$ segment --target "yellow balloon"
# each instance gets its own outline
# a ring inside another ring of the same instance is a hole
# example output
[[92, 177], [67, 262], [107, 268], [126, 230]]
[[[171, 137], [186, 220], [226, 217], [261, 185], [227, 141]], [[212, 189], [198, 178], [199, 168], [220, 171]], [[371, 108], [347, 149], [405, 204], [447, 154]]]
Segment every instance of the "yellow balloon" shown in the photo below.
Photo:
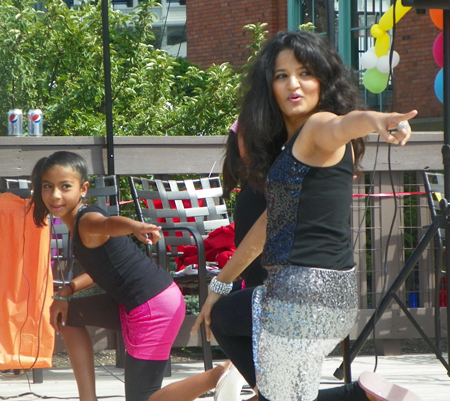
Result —
[[385, 32], [382, 36], [377, 38], [375, 45], [375, 53], [378, 58], [387, 54], [389, 50], [390, 44], [390, 38], [389, 34]]
[[378, 24], [374, 24], [371, 28], [371, 34], [374, 38], [378, 38], [384, 35], [382, 34], [385, 34], [385, 31], [381, 29], [379, 25]]
[[[380, 28], [385, 31], [389, 31], [393, 27], [394, 23], [394, 6], [391, 6], [385, 14], [380, 18], [379, 23]], [[395, 23], [396, 23], [412, 8], [403, 6], [401, 0], [397, 0], [395, 7]]]

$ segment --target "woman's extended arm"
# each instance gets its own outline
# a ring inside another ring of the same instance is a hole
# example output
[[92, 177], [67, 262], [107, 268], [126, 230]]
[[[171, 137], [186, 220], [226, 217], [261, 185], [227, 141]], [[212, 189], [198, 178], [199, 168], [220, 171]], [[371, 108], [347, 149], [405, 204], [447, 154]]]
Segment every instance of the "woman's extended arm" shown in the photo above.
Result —
[[[346, 144], [353, 139], [364, 137], [373, 132], [377, 132], [385, 142], [396, 144], [405, 145], [411, 136], [411, 129], [407, 121], [417, 115], [417, 111], [414, 110], [408, 113], [384, 113], [372, 111], [353, 111], [345, 115], [341, 116], [328, 112], [319, 112], [312, 115], [305, 124], [293, 147], [293, 153], [296, 158], [306, 164], [318, 167], [324, 167], [335, 165], [343, 156]], [[397, 129], [399, 122], [404, 122], [401, 129], [391, 133], [388, 131]]]
[[318, 146], [331, 152], [347, 143], [352, 139], [364, 137], [371, 133], [375, 132], [379, 134], [385, 142], [404, 146], [411, 136], [411, 131], [409, 125], [405, 128], [392, 133], [389, 130], [396, 130], [399, 123], [403, 121], [407, 121], [415, 117], [418, 113], [415, 109], [407, 113], [385, 113], [373, 111], [354, 111], [342, 116], [337, 116], [331, 113], [317, 113], [309, 118], [308, 122], [305, 125], [305, 130], [309, 131], [311, 140]]
[[248, 232], [232, 256], [223, 268], [217, 277], [220, 282], [229, 283], [235, 280], [247, 267], [254, 260], [262, 253], [266, 238], [267, 216], [267, 211], [264, 211]]

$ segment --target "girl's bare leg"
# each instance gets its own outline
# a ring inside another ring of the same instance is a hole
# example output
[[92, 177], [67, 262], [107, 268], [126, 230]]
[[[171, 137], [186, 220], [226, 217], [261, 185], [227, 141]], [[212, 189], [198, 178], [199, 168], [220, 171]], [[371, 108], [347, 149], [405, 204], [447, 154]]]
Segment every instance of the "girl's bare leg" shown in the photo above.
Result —
[[221, 375], [230, 368], [232, 362], [228, 361], [225, 364], [217, 366], [215, 368], [174, 383], [172, 383], [161, 389], [149, 397], [148, 401], [192, 401], [208, 391], [214, 389]]
[[65, 326], [61, 328], [61, 332], [75, 377], [77, 384], [80, 400], [81, 401], [97, 401], [95, 389], [94, 353], [90, 336], [86, 328]]

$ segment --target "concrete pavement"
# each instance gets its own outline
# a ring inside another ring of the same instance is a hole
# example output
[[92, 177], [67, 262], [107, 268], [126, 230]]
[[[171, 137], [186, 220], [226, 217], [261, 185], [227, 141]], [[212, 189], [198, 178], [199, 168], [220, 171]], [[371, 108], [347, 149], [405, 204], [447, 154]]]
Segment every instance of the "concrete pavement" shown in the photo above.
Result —
[[[425, 401], [450, 401], [450, 379], [444, 366], [433, 354], [416, 354], [412, 355], [390, 356], [379, 356], [378, 361], [377, 373], [384, 378], [413, 391]], [[78, 399], [75, 380], [71, 368], [55, 368], [43, 370], [43, 384], [32, 384], [32, 374], [12, 378], [0, 377], [0, 399], [31, 401], [43, 398], [53, 401], [64, 399], [72, 400]], [[123, 369], [107, 366], [108, 371], [101, 367], [96, 368], [97, 393], [99, 400], [112, 401], [124, 401], [123, 374]], [[188, 362], [186, 363], [172, 363], [172, 376], [164, 380], [164, 385], [180, 380], [203, 371], [203, 362]], [[343, 360], [339, 357], [328, 357], [323, 365], [321, 388], [327, 388], [340, 385], [343, 383], [334, 378], [333, 374]], [[372, 356], [358, 356], [351, 365], [353, 379], [356, 380], [362, 371], [373, 371], [376, 359]], [[241, 395], [242, 401], [251, 398], [251, 391], [244, 391]], [[202, 398], [197, 401], [213, 401], [213, 396]], [[216, 364], [224, 361], [215, 361]]]

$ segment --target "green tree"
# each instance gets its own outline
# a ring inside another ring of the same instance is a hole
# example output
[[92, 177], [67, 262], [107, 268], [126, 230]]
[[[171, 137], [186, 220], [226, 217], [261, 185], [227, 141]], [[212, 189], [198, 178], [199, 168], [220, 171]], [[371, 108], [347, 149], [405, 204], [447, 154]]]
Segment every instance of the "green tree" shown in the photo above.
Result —
[[[75, 136], [105, 136], [105, 108], [101, 3], [87, 4], [69, 9], [62, 0], [42, 0], [45, 11], [35, 10], [35, 0], [1, 0], [0, 5], [0, 95], [3, 100], [0, 107], [0, 135], [7, 135], [6, 115], [9, 109], [18, 108], [26, 113], [29, 108], [43, 109], [46, 135]], [[109, 9], [111, 68], [115, 135], [224, 135], [236, 116], [236, 90], [241, 74], [228, 64], [214, 65], [203, 72], [198, 67], [155, 48], [152, 44], [155, 40], [152, 28], [154, 17], [151, 9], [159, 4], [154, 0], [143, 0], [132, 14], [126, 15], [114, 8]]]

